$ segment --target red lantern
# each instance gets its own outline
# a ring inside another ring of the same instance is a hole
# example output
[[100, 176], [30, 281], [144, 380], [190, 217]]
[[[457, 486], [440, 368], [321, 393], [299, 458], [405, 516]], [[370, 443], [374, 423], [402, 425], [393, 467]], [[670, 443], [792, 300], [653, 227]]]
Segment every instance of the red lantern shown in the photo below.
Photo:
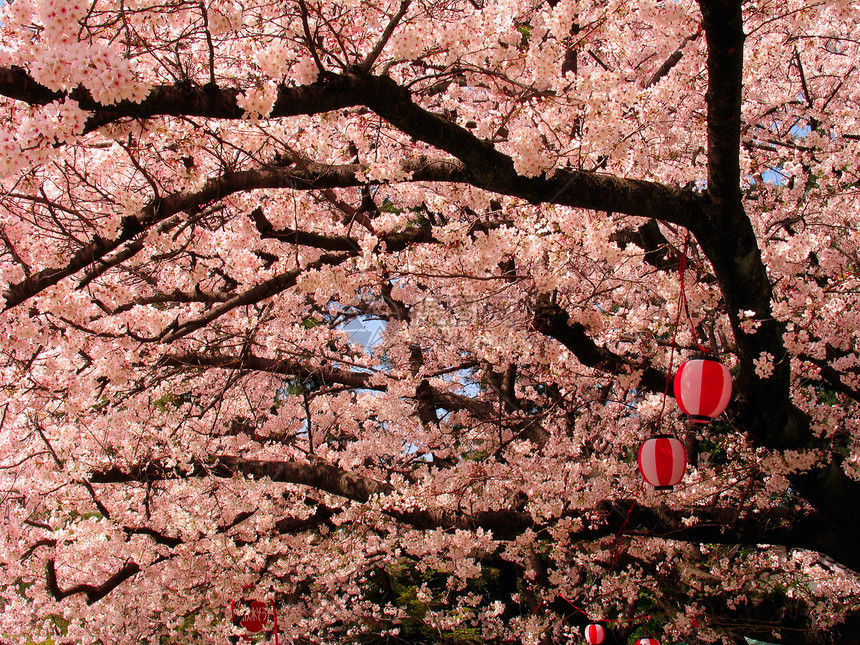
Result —
[[671, 490], [673, 486], [680, 482], [684, 475], [687, 463], [686, 451], [683, 443], [677, 439], [668, 435], [660, 435], [646, 440], [639, 449], [638, 456], [638, 467], [644, 479], [658, 490]]
[[723, 412], [727, 406], [731, 396], [732, 386], [729, 370], [719, 361], [707, 358], [686, 361], [679, 369], [674, 378], [674, 389], [675, 397], [682, 411], [694, 422], [706, 424]]
[[660, 645], [659, 641], [654, 638], [647, 637], [645, 638], [641, 638], [637, 640], [635, 645]]
[[584, 629], [585, 639], [589, 645], [600, 645], [605, 640], [605, 630], [603, 626], [599, 624], [590, 624]]
[[[234, 625], [243, 628], [244, 632], [241, 636], [241, 641], [255, 641], [267, 634], [274, 635], [274, 642], [278, 644], [278, 632], [277, 617], [273, 601], [271, 604], [258, 600], [243, 600], [241, 601], [234, 601], [230, 603], [231, 619]], [[238, 642], [239, 638], [231, 637], [231, 642]]]

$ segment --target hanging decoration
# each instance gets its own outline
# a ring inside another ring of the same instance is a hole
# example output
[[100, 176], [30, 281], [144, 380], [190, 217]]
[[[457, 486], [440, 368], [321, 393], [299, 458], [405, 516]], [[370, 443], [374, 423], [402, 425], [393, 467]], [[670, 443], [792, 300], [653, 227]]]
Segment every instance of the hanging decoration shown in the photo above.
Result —
[[732, 383], [728, 368], [715, 359], [704, 357], [687, 361], [681, 365], [674, 379], [674, 389], [675, 397], [682, 411], [688, 416], [689, 420], [698, 423], [707, 424], [726, 409], [732, 393]]
[[[674, 388], [676, 398], [683, 411], [699, 423], [703, 419], [710, 420], [709, 414], [717, 415], [725, 409], [731, 392], [731, 384], [726, 368], [717, 361], [709, 359], [697, 359], [683, 364], [675, 377]], [[644, 479], [658, 490], [670, 490], [683, 479], [687, 463], [687, 454], [683, 443], [671, 435], [659, 434], [650, 438], [643, 443], [638, 452], [638, 468]], [[685, 275], [690, 237], [689, 230], [685, 237], [679, 264], [680, 285], [677, 310], [673, 326], [668, 369], [661, 407], [655, 425], [659, 432], [671, 380], [678, 328], [682, 311], [686, 314], [686, 319], [689, 324], [692, 338], [704, 354], [710, 351], [698, 342], [696, 328], [690, 315], [686, 294]]]
[[268, 603], [258, 600], [235, 600], [230, 603], [231, 622], [244, 630], [239, 636], [230, 638], [231, 643], [255, 641], [261, 640], [264, 636], [272, 636], [274, 645], [278, 645], [278, 632], [277, 615], [275, 610], [274, 601]]
[[670, 435], [659, 435], [650, 438], [643, 443], [638, 452], [638, 468], [644, 479], [658, 490], [668, 491], [681, 481], [685, 473], [687, 462], [686, 450], [683, 443]]
[[661, 645], [657, 639], [649, 637], [644, 637], [646, 638], [641, 638], [637, 640], [635, 645]]
[[599, 624], [590, 624], [585, 627], [584, 631], [585, 639], [589, 645], [602, 645], [606, 635], [605, 628]]

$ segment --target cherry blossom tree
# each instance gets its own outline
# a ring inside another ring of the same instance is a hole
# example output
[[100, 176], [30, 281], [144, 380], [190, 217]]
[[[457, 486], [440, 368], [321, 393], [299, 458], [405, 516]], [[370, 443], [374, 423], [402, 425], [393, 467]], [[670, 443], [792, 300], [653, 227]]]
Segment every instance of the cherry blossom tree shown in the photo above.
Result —
[[[859, 4], [853, 0], [284, 0], [167, 0], [16, 0], [3, 4], [0, 55], [0, 274], [3, 390], [0, 395], [1, 641], [69, 643], [223, 643], [241, 632], [231, 621], [230, 603], [256, 598], [277, 611], [280, 642], [376, 644], [470, 639], [484, 643], [562, 643], [589, 621], [604, 621], [614, 643], [649, 635], [668, 641], [744, 642], [744, 636], [788, 643], [860, 643], [860, 351]], [[735, 392], [727, 412], [708, 426], [686, 423], [672, 397], [671, 374], [702, 347], [730, 368]], [[684, 480], [670, 494], [653, 490], [636, 471], [636, 450], [654, 432], [683, 438], [691, 461]]]

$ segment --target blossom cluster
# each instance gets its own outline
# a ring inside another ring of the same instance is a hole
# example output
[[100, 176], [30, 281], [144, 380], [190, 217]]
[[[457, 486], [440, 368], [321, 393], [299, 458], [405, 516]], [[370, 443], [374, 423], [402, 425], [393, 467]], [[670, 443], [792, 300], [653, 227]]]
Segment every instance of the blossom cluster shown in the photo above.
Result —
[[243, 94], [238, 95], [235, 103], [245, 111], [246, 118], [252, 121], [267, 117], [270, 113], [278, 97], [278, 85], [270, 81], [261, 86], [257, 86], [246, 89]]
[[95, 100], [105, 105], [111, 105], [125, 100], [140, 102], [147, 96], [149, 89], [148, 85], [139, 81], [135, 72], [133, 62], [115, 52], [112, 47], [104, 45], [65, 42], [52, 44], [37, 51], [29, 66], [31, 74], [36, 81], [53, 91], [70, 90], [80, 85], [89, 90]]

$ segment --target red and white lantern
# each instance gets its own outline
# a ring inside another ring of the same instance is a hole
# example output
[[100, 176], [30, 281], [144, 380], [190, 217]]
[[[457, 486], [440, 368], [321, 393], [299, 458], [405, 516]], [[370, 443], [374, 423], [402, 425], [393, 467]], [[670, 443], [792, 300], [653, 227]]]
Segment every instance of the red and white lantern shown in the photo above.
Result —
[[727, 406], [731, 396], [732, 386], [729, 369], [717, 360], [706, 358], [685, 361], [674, 377], [674, 391], [676, 400], [683, 412], [694, 422], [706, 424], [723, 412]]
[[683, 477], [686, 469], [687, 461], [686, 451], [683, 443], [677, 439], [668, 435], [660, 435], [646, 440], [639, 449], [638, 456], [638, 467], [644, 479], [658, 490], [671, 490], [673, 486], [679, 483]]
[[637, 640], [635, 645], [660, 645], [659, 641], [654, 638], [647, 637], [645, 638], [641, 638]]
[[599, 624], [591, 624], [586, 626], [584, 632], [586, 641], [590, 645], [600, 645], [605, 640], [605, 630], [603, 626]]

